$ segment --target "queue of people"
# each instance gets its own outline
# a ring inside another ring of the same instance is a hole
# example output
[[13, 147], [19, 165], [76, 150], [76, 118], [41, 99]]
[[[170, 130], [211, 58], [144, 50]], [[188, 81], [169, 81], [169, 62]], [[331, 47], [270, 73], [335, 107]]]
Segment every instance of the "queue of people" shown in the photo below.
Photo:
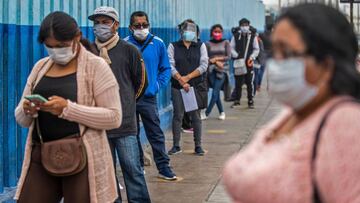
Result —
[[[210, 30], [210, 40], [205, 43], [200, 40], [200, 27], [190, 18], [178, 24], [180, 39], [166, 47], [162, 39], [150, 32], [150, 22], [147, 13], [139, 10], [131, 14], [129, 25], [130, 34], [122, 40], [117, 31], [119, 27], [119, 14], [113, 7], [98, 7], [88, 18], [92, 22], [95, 39], [92, 43], [82, 38], [82, 34], [74, 18], [63, 12], [51, 12], [41, 23], [38, 39], [45, 47], [49, 56], [38, 61], [30, 73], [20, 102], [15, 111], [16, 120], [21, 126], [29, 128], [22, 171], [15, 198], [19, 202], [59, 202], [63, 197], [65, 202], [122, 202], [119, 181], [116, 174], [118, 162], [123, 174], [128, 202], [141, 203], [152, 202], [145, 179], [144, 156], [139, 134], [141, 121], [153, 152], [153, 156], [158, 172], [158, 177], [166, 181], [173, 181], [178, 179], [170, 164], [169, 156], [181, 153], [181, 131], [185, 115], [194, 137], [194, 154], [201, 156], [206, 155], [202, 145], [202, 120], [209, 119], [213, 106], [217, 106], [220, 120], [226, 119], [220, 91], [225, 89], [230, 80], [230, 67], [232, 63], [235, 80], [235, 87], [228, 101], [233, 101], [232, 108], [239, 106], [242, 95], [242, 86], [246, 83], [248, 108], [255, 108], [254, 98], [256, 91], [260, 91], [265, 65], [272, 47], [272, 57], [266, 64], [270, 93], [282, 103], [288, 106], [275, 122], [260, 132], [246, 150], [234, 156], [227, 164], [224, 171], [224, 184], [235, 202], [308, 202], [312, 198], [329, 202], [356, 202], [355, 195], [360, 186], [355, 182], [348, 184], [340, 182], [358, 174], [359, 166], [349, 164], [357, 157], [355, 151], [348, 150], [347, 144], [356, 140], [357, 126], [352, 125], [351, 118], [360, 118], [359, 106], [352, 99], [359, 98], [360, 78], [354, 63], [357, 51], [353, 30], [343, 16], [338, 12], [325, 6], [307, 4], [287, 10], [279, 19], [272, 36], [272, 46], [269, 42], [270, 28], [261, 36], [246, 18], [241, 19], [230, 41], [224, 38], [224, 30], [221, 24], [214, 24]], [[171, 98], [173, 106], [172, 133], [174, 146], [166, 152], [164, 133], [161, 128], [156, 96], [162, 87], [166, 87], [171, 82]], [[187, 111], [189, 103], [182, 98], [193, 93], [194, 109]], [[313, 26], [314, 22], [333, 30], [330, 36], [319, 28]], [[282, 176], [272, 176], [273, 171], [283, 173], [297, 181], [290, 181]], [[335, 152], [339, 147], [350, 159], [343, 159]], [[288, 147], [295, 142], [299, 144], [296, 155]], [[317, 13], [335, 17], [333, 20], [315, 15]], [[345, 137], [339, 137], [344, 129], [349, 132]], [[212, 89], [211, 98], [208, 103], [208, 88]], [[284, 192], [281, 187], [291, 188], [291, 193]], [[299, 187], [300, 182], [305, 186], [306, 193]], [[347, 174], [340, 173], [343, 168], [348, 170]], [[331, 161], [334, 157], [338, 160], [337, 165]], [[337, 42], [344, 34], [346, 39]], [[343, 143], [337, 144], [339, 139], [344, 139]], [[270, 157], [278, 157], [276, 162]], [[275, 183], [283, 183], [275, 188]], [[255, 167], [262, 170], [251, 170]], [[274, 201], [274, 194], [278, 201]]]

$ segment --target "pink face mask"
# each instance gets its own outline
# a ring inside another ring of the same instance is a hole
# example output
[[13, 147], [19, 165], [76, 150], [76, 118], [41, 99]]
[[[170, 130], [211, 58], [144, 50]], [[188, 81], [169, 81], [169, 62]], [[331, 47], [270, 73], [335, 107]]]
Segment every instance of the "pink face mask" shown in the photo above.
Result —
[[223, 35], [222, 34], [222, 33], [217, 32], [213, 32], [212, 35], [215, 40], [221, 40]]

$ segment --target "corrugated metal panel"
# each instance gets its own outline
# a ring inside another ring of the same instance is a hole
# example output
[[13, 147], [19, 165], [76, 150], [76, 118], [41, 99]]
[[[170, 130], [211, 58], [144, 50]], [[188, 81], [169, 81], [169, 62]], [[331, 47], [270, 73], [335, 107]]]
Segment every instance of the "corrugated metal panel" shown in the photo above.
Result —
[[[265, 6], [257, 0], [149, 0], [15, 0], [11, 1], [5, 0], [0, 0], [0, 111], [0, 194], [4, 186], [9, 187], [15, 186], [20, 173], [23, 153], [23, 148], [26, 137], [26, 130], [17, 126], [14, 117], [14, 109], [20, 97], [28, 75], [34, 63], [46, 54], [43, 47], [37, 43], [37, 36], [41, 20], [52, 11], [61, 10], [67, 12], [75, 18], [81, 27], [84, 35], [93, 40], [92, 23], [86, 18], [97, 7], [104, 5], [114, 6], [119, 12], [121, 26], [119, 33], [123, 37], [129, 34], [128, 28], [131, 12], [138, 10], [143, 10], [149, 14], [152, 31], [167, 43], [177, 40], [179, 36], [175, 26], [187, 18], [193, 18], [199, 25], [202, 30], [202, 40], [208, 40], [210, 26], [216, 23], [221, 23], [228, 32], [232, 27], [237, 25], [239, 20], [243, 17], [249, 18], [254, 26], [262, 31], [265, 20]], [[158, 98], [160, 111], [166, 111], [170, 105], [170, 88], [168, 87], [161, 91]], [[170, 123], [171, 116], [163, 115], [164, 127]]]

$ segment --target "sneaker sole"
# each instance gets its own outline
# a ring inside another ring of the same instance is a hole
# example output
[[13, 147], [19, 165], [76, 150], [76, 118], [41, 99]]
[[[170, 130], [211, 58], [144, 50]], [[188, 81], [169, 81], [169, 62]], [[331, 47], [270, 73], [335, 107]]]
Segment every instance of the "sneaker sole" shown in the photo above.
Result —
[[178, 151], [174, 153], [168, 153], [168, 155], [175, 155], [183, 152], [182, 151], [181, 149], [180, 151]]
[[175, 176], [172, 178], [167, 177], [163, 175], [159, 174], [158, 177], [158, 178], [169, 181], [173, 181], [177, 180], [177, 177]]
[[204, 153], [196, 153], [195, 151], [195, 155], [200, 156], [204, 156], [206, 154]]

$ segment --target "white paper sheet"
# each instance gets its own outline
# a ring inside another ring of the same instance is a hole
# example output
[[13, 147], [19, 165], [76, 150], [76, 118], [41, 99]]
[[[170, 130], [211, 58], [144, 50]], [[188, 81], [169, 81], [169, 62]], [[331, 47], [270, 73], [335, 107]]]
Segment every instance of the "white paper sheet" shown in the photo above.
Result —
[[182, 97], [185, 109], [185, 112], [188, 112], [193, 111], [198, 109], [197, 101], [196, 100], [195, 91], [193, 87], [190, 87], [190, 88], [189, 92], [187, 92], [183, 89], [180, 90], [181, 92]]

